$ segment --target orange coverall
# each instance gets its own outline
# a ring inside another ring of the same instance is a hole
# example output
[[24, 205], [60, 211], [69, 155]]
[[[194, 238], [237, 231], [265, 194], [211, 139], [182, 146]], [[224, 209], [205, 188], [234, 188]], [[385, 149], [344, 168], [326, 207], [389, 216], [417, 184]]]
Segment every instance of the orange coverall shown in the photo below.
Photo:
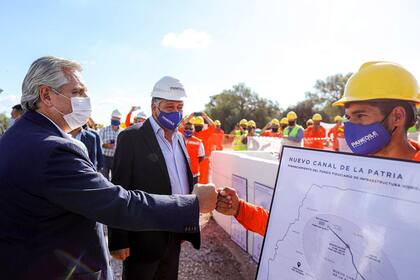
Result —
[[203, 130], [199, 132], [195, 131], [194, 132], [193, 136], [194, 136], [200, 139], [203, 143], [205, 150], [205, 159], [200, 162], [200, 174], [199, 183], [202, 184], [207, 184], [208, 182], [209, 171], [210, 159], [209, 159], [211, 152], [211, 143], [210, 139], [215, 130], [215, 125], [211, 125], [205, 130]]
[[323, 149], [324, 147], [324, 143], [326, 136], [326, 131], [324, 127], [320, 126], [316, 128], [312, 125], [306, 128], [304, 132], [304, 147], [319, 149]]
[[[328, 133], [328, 137], [331, 138], [333, 138], [333, 149], [336, 151], [340, 150], [339, 149], [339, 145], [338, 138], [344, 138], [344, 126], [342, 125], [336, 125], [330, 129]], [[334, 137], [331, 137], [332, 136]]]
[[214, 133], [212, 135], [210, 140], [211, 144], [211, 150], [223, 150], [223, 148], [224, 132], [222, 129], [218, 129], [216, 128]]

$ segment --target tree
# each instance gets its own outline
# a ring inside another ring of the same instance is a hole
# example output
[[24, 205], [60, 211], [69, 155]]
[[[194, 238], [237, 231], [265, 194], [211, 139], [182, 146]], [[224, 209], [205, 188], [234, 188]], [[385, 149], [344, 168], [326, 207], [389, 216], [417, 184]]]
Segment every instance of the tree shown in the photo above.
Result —
[[6, 114], [4, 113], [0, 113], [0, 135], [2, 134], [3, 130], [8, 128], [9, 124], [9, 120]]
[[352, 73], [347, 73], [346, 75], [340, 74], [333, 75], [328, 77], [324, 80], [317, 80], [314, 86], [315, 91], [305, 93], [306, 100], [312, 100], [314, 103], [314, 111], [321, 112], [325, 121], [332, 122], [334, 117], [337, 115], [343, 115], [344, 111], [342, 107], [336, 107], [331, 105], [343, 96], [344, 90], [346, 84]]
[[213, 119], [218, 119], [222, 122], [222, 126], [225, 131], [229, 132], [234, 129], [236, 124], [242, 119], [253, 120], [256, 122], [258, 127], [262, 127], [274, 117], [279, 117], [282, 113], [277, 103], [261, 97], [244, 84], [240, 83], [232, 87], [232, 89], [225, 90], [219, 94], [211, 96], [210, 101], [206, 106], [205, 112]]

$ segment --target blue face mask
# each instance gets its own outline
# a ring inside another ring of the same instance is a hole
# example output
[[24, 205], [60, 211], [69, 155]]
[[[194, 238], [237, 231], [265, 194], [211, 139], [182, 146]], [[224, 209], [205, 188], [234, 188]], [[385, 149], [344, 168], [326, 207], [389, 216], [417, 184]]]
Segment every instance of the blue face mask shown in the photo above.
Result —
[[184, 133], [185, 137], [189, 138], [193, 135], [193, 131], [191, 130], [185, 130]]
[[111, 125], [114, 126], [120, 126], [121, 122], [117, 120], [111, 120]]
[[350, 122], [344, 122], [344, 133], [345, 139], [349, 147], [353, 153], [358, 154], [366, 155], [373, 154], [379, 151], [383, 148], [390, 142], [391, 138], [391, 134], [385, 127], [382, 123], [383, 122], [366, 125], [354, 124]]
[[158, 118], [159, 123], [166, 128], [173, 131], [177, 128], [180, 123], [182, 119], [182, 113], [180, 112], [173, 112], [169, 113], [160, 111]]

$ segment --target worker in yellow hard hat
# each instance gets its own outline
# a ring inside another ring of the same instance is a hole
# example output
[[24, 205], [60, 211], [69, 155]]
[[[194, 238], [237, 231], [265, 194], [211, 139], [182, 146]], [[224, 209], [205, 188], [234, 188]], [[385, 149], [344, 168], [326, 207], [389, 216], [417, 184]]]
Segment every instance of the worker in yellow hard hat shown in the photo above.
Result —
[[[346, 140], [353, 152], [360, 154], [366, 154], [410, 160], [420, 161], [420, 145], [407, 139], [407, 129], [412, 126], [416, 119], [416, 106], [420, 105], [420, 100], [418, 96], [419, 90], [417, 82], [413, 75], [401, 66], [393, 63], [385, 62], [370, 62], [362, 65], [358, 72], [354, 73], [348, 81], [346, 85], [343, 97], [334, 104], [338, 106], [344, 106], [348, 122], [344, 123], [345, 128], [344, 132]], [[247, 229], [264, 235], [268, 219], [268, 211], [245, 201], [240, 199], [234, 189], [228, 187], [220, 191], [216, 210], [227, 215], [233, 216]]]
[[296, 123], [297, 121], [298, 116], [297, 115], [294, 111], [289, 111], [287, 115], [288, 126], [284, 129], [283, 133], [284, 143], [285, 145], [302, 147], [302, 140], [304, 136], [304, 128]]
[[354, 153], [420, 161], [420, 146], [407, 138], [407, 130], [416, 123], [417, 115], [416, 106], [420, 104], [418, 83], [412, 74], [400, 65], [389, 62], [369, 62], [362, 65], [360, 69], [350, 77], [346, 85], [343, 97], [333, 104], [337, 106], [344, 106], [347, 120], [344, 124], [344, 137], [349, 147]]
[[241, 140], [248, 135], [248, 121], [245, 119], [241, 119], [236, 128], [233, 132], [234, 136], [233, 146], [233, 150], [238, 151], [248, 150], [247, 149], [247, 145], [242, 143], [244, 142]]
[[311, 119], [308, 119], [306, 122], [306, 126], [308, 127], [313, 125], [314, 123], [315, 122]]
[[278, 119], [274, 118], [268, 123], [266, 125], [262, 130], [262, 132], [260, 135], [260, 136], [271, 137], [277, 137], [281, 138], [282, 136], [283, 131], [280, 127], [280, 122]]
[[322, 116], [318, 113], [317, 113], [312, 116], [313, 123], [314, 124], [307, 127], [304, 132], [304, 147], [318, 149], [323, 149], [325, 145], [326, 137], [326, 130], [322, 125], [321, 127]]
[[[341, 116], [337, 115], [336, 117], [335, 115], [334, 122], [336, 123], [329, 131], [327, 135], [330, 140], [331, 138], [333, 145], [333, 150], [338, 151], [340, 150], [340, 146], [343, 146], [344, 134], [343, 118]], [[339, 144], [342, 143], [341, 145]]]
[[288, 121], [286, 117], [283, 117], [280, 121], [280, 128], [282, 132], [282, 136], [283, 134], [284, 129], [288, 126]]

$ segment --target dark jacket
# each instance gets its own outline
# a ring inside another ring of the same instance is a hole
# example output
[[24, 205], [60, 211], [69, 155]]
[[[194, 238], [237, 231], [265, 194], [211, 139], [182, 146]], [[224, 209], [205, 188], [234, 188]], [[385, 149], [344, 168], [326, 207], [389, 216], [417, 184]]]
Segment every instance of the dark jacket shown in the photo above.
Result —
[[[133, 126], [120, 133], [118, 138], [112, 173], [113, 175], [112, 181], [130, 190], [137, 189], [156, 194], [171, 194], [171, 185], [164, 157], [149, 119], [141, 127]], [[130, 256], [140, 259], [150, 261], [154, 261], [160, 259], [164, 253], [171, 233], [164, 231], [136, 232], [109, 229], [109, 245], [110, 251], [126, 248], [130, 248]], [[192, 234], [177, 234], [179, 239], [190, 241], [197, 250], [200, 246], [200, 233], [194, 233]], [[183, 153], [186, 163], [189, 186], [191, 192], [193, 187], [193, 178], [188, 161], [187, 154]], [[173, 224], [178, 223], [179, 219], [174, 219]]]
[[179, 196], [157, 196], [138, 191], [128, 191], [107, 181], [94, 167], [80, 146], [45, 117], [35, 112], [27, 112], [15, 125], [8, 130], [0, 140], [0, 279], [112, 279], [108, 254], [103, 233], [96, 221], [117, 228], [128, 230], [157, 230], [185, 233], [199, 230], [199, 211], [197, 198], [193, 195]]
[[86, 147], [88, 151], [89, 158], [96, 168], [97, 166], [97, 151], [96, 136], [91, 132], [87, 130], [83, 129], [82, 129], [80, 133], [81, 133], [80, 140]]

